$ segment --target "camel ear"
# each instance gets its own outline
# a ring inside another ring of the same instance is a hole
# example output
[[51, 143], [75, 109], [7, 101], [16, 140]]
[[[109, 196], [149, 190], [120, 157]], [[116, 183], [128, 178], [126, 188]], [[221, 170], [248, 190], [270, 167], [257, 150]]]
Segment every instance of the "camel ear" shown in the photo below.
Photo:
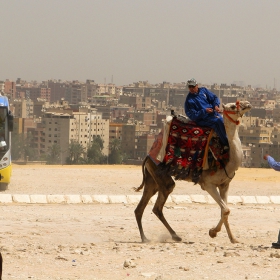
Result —
[[225, 110], [225, 104], [223, 103], [222, 105]]

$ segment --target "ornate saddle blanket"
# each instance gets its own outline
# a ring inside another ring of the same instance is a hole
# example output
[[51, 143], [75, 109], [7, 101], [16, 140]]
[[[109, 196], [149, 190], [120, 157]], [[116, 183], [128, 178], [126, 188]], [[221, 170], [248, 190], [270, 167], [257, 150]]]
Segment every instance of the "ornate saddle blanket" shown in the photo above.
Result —
[[160, 161], [154, 156], [160, 151], [158, 150], [163, 142], [163, 134], [160, 132], [158, 139], [156, 139], [150, 151], [149, 156], [159, 167], [160, 173], [163, 172], [175, 177], [175, 180], [187, 178], [191, 172], [193, 181], [197, 182], [202, 171], [209, 169], [214, 173], [225, 165], [229, 158], [228, 151], [225, 151], [220, 142], [219, 137], [213, 137], [213, 129], [206, 127], [198, 127], [193, 121], [184, 122], [174, 116], [169, 126], [169, 133], [166, 133], [168, 138], [165, 148], [165, 157]]

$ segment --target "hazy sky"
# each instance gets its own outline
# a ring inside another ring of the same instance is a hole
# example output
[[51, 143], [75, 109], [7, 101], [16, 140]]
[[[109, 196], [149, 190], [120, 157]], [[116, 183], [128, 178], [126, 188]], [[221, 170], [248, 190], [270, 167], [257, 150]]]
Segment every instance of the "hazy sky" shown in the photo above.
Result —
[[181, 82], [193, 77], [203, 83], [231, 83], [235, 81], [243, 81], [247, 84], [271, 87], [275, 84], [280, 90], [280, 0], [110, 0], [1, 0], [0, 19], [1, 48], [0, 57], [0, 80], [21, 78], [27, 80], [35, 80], [40, 81], [49, 79], [80, 80], [92, 79], [99, 83], [112, 81], [119, 86], [146, 79], [153, 84], [164, 81]]

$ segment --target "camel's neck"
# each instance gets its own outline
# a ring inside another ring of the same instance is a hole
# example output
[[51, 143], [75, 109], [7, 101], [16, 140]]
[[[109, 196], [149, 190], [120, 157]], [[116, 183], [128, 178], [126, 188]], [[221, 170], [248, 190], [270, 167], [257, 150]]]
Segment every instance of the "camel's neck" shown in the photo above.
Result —
[[227, 118], [228, 117], [224, 117], [224, 122], [227, 135], [230, 149], [229, 156], [229, 161], [227, 165], [227, 168], [228, 172], [233, 172], [238, 169], [241, 164], [242, 160], [242, 148], [237, 129], [237, 125], [234, 123], [230, 122]]

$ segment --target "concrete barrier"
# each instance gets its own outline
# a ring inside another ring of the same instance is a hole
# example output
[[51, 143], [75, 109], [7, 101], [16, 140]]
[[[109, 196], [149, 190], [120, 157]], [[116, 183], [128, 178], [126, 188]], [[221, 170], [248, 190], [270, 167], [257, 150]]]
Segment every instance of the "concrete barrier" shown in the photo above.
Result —
[[[11, 203], [18, 203], [41, 204], [60, 204], [64, 203], [71, 204], [92, 204], [96, 203], [113, 204], [138, 204], [141, 199], [142, 195], [73, 195], [62, 195], [54, 194], [50, 195], [34, 194], [30, 195], [26, 194], [0, 194], [0, 204]], [[280, 196], [228, 196], [228, 204], [238, 204], [236, 203], [245, 204], [280, 204]], [[206, 204], [216, 204], [213, 198], [209, 195], [197, 195], [170, 195], [165, 203], [170, 204], [189, 204], [193, 203]], [[158, 196], [157, 194], [150, 199], [150, 203], [155, 203]]]

